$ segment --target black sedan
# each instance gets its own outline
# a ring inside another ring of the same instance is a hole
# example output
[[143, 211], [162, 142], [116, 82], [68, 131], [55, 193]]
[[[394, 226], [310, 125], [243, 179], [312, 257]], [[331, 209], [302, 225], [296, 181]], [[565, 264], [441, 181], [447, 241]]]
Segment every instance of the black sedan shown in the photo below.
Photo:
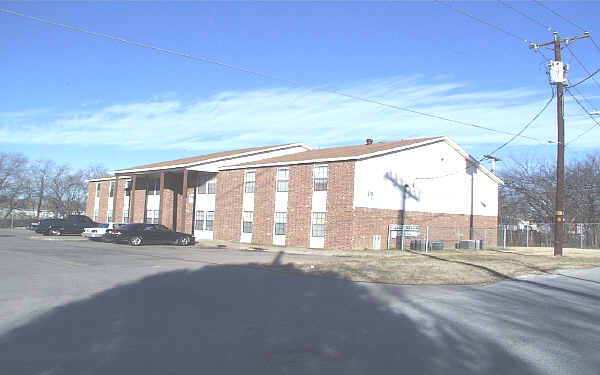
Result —
[[194, 244], [194, 237], [190, 234], [175, 232], [163, 225], [157, 224], [142, 224], [136, 223], [134, 224], [128, 224], [120, 226], [117, 230], [113, 230], [111, 234], [107, 234], [107, 241], [118, 242], [126, 242], [133, 246], [139, 246], [143, 244], [173, 244], [183, 246]]

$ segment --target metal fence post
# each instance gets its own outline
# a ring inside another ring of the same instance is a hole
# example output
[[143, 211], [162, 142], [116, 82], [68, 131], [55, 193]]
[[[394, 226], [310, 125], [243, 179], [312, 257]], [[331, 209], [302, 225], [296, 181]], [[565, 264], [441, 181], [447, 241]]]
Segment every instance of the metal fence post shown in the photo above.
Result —
[[426, 254], [428, 252], [429, 242], [429, 226], [426, 226], [426, 235], [425, 250]]

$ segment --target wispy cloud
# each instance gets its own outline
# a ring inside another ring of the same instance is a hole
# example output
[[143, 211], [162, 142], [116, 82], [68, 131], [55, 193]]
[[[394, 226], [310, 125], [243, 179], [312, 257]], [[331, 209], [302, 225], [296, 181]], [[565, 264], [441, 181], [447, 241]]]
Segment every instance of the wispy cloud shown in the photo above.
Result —
[[[314, 147], [361, 143], [366, 138], [381, 140], [393, 140], [425, 136], [447, 135], [460, 143], [503, 143], [509, 136], [467, 127], [354, 100], [322, 91], [299, 88], [270, 88], [244, 91], [230, 91], [189, 103], [178, 100], [176, 95], [158, 98], [154, 97], [149, 101], [107, 106], [94, 111], [87, 110], [65, 113], [46, 110], [34, 110], [18, 113], [0, 113], [0, 142], [18, 144], [61, 145], [104, 145], [143, 150], [164, 149], [181, 149], [202, 152], [293, 142], [304, 142]], [[543, 105], [551, 93], [520, 88], [501, 91], [472, 91], [460, 82], [427, 82], [425, 77], [412, 77], [405, 79], [380, 79], [338, 88], [342, 92], [459, 120], [476, 123], [499, 130], [517, 132]], [[540, 139], [553, 139], [555, 135], [554, 111], [549, 110], [525, 133]], [[570, 132], [574, 136], [590, 126], [589, 119], [581, 118], [570, 124]], [[594, 142], [587, 138], [579, 142]], [[515, 144], [522, 144], [527, 141], [519, 140]]]

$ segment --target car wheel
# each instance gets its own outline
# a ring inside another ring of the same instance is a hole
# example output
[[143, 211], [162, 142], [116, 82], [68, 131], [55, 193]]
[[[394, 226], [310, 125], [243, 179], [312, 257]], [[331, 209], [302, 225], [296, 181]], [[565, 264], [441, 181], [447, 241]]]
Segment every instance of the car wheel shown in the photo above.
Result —
[[142, 238], [139, 236], [134, 236], [130, 238], [129, 239], [128, 241], [131, 246], [140, 246], [142, 243]]
[[180, 239], [179, 237], [178, 244], [181, 246], [186, 246], [190, 244], [190, 241], [188, 237], [181, 237]]
[[59, 229], [55, 228], [51, 228], [48, 232], [49, 235], [56, 236], [60, 236], [62, 235], [62, 231]]

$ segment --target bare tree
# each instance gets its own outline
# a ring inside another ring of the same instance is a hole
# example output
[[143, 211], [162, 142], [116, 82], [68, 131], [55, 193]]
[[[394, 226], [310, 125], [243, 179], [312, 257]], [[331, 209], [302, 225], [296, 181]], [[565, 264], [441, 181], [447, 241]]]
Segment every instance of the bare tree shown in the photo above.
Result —
[[39, 217], [46, 200], [46, 196], [50, 179], [55, 175], [55, 171], [57, 167], [54, 161], [46, 159], [47, 160], [38, 160], [31, 165], [29, 169], [29, 182], [30, 186], [29, 190], [30, 199], [37, 216]]
[[[554, 218], [554, 203], [556, 188], [556, 170], [554, 165], [544, 161], [519, 161], [513, 160], [512, 166], [504, 170], [499, 174], [506, 184], [500, 188], [500, 218], [503, 223], [513, 223], [517, 220], [552, 223]], [[566, 218], [568, 222], [598, 222], [600, 211], [600, 156], [588, 156], [584, 159], [571, 162], [566, 169], [565, 173], [566, 187]]]
[[26, 170], [28, 161], [23, 155], [11, 153], [0, 153], [0, 204], [5, 210], [4, 217], [8, 217], [15, 209], [24, 208], [26, 200], [25, 194], [27, 185], [25, 181]]

